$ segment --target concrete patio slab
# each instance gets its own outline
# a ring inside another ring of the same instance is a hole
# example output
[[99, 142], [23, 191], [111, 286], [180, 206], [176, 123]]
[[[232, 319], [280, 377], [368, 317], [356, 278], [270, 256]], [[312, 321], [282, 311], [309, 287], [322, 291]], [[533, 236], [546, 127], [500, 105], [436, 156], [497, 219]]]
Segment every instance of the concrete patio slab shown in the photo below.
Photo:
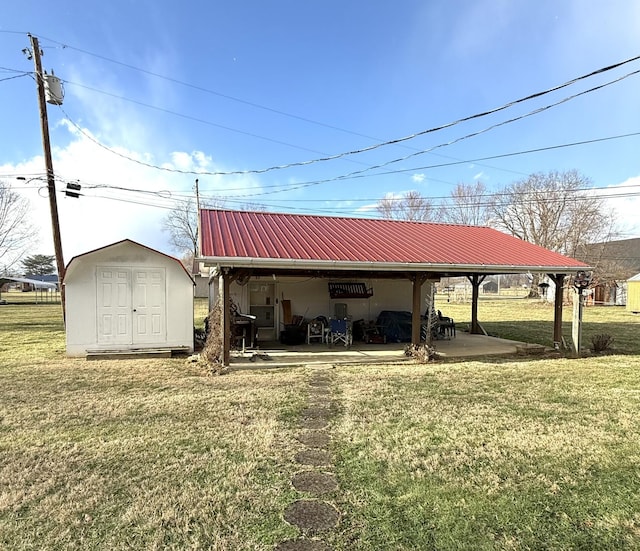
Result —
[[[378, 364], [411, 361], [404, 353], [406, 343], [377, 344], [354, 342], [351, 347], [337, 346], [331, 347], [325, 344], [317, 343], [288, 346], [277, 343], [267, 343], [258, 350], [247, 350], [243, 352], [232, 352], [230, 367], [234, 369], [241, 369], [302, 366], [325, 367], [329, 368], [339, 364]], [[432, 343], [439, 355], [446, 359], [504, 355], [517, 355], [517, 346], [525, 343], [481, 335], [473, 335], [459, 331], [455, 337], [448, 340], [437, 340]]]

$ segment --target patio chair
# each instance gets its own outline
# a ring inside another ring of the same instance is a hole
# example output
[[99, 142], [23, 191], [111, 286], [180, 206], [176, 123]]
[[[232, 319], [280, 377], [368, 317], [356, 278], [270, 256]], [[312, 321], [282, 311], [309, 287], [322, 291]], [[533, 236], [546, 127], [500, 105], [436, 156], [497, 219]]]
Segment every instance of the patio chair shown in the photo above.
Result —
[[310, 344], [313, 340], [317, 340], [321, 342], [325, 342], [326, 326], [326, 318], [322, 317], [317, 317], [312, 320], [307, 326], [307, 344]]
[[331, 346], [337, 342], [343, 342], [345, 347], [351, 346], [352, 342], [352, 326], [351, 322], [348, 318], [340, 319], [331, 318], [330, 321], [329, 343]]
[[438, 319], [438, 327], [439, 331], [443, 336], [452, 337], [456, 336], [455, 321], [450, 317], [443, 316], [440, 310], [437, 311]]

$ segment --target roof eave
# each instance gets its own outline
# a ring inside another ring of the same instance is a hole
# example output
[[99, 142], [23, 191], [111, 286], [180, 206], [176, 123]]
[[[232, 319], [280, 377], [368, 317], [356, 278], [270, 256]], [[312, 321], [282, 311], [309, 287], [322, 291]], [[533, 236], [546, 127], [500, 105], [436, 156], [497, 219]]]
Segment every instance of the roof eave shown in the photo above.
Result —
[[365, 271], [416, 272], [449, 272], [469, 273], [506, 274], [526, 272], [543, 273], [565, 273], [591, 270], [592, 268], [586, 265], [580, 266], [571, 266], [559, 265], [555, 266], [525, 265], [488, 265], [466, 264], [422, 263], [396, 262], [362, 262], [358, 261], [287, 259], [240, 257], [201, 257], [196, 260], [208, 266], [223, 268], [268, 269], [278, 270], [283, 269], [352, 271], [357, 270]]

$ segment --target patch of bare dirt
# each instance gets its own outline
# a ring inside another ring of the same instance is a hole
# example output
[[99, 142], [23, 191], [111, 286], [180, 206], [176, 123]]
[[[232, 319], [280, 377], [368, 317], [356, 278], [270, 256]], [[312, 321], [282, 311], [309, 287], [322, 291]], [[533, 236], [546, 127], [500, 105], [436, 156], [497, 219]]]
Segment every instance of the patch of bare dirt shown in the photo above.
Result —
[[330, 437], [327, 432], [320, 430], [311, 430], [300, 433], [296, 436], [297, 440], [303, 444], [309, 447], [319, 449], [327, 449], [329, 445], [330, 441]]
[[338, 490], [338, 484], [334, 475], [315, 471], [304, 471], [294, 475], [292, 479], [292, 483], [295, 489], [299, 491], [306, 492], [318, 495], [332, 492]]
[[297, 462], [304, 465], [317, 466], [327, 466], [332, 464], [332, 459], [330, 455], [327, 451], [316, 449], [306, 449], [297, 453], [295, 457]]
[[285, 510], [284, 517], [287, 522], [298, 527], [302, 530], [308, 532], [315, 532], [333, 529], [337, 525], [339, 518], [339, 512], [330, 504], [322, 501], [312, 500], [298, 500], [293, 503]]

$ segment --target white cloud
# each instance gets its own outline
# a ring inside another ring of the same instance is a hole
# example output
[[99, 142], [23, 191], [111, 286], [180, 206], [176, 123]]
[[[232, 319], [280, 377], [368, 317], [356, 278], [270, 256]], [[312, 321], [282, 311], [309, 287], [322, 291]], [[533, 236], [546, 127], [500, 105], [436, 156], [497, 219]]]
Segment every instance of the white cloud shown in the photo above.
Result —
[[473, 176], [474, 181], [475, 180], [478, 180], [484, 177], [484, 172], [482, 171]]
[[[170, 248], [166, 233], [162, 231], [162, 220], [176, 203], [192, 195], [195, 175], [170, 172], [175, 169], [186, 171], [224, 171], [203, 152], [172, 152], [168, 163], [156, 158], [152, 153], [135, 151], [122, 147], [113, 147], [111, 151], [97, 145], [88, 129], [80, 130], [66, 123], [72, 140], [64, 147], [55, 148], [52, 152], [56, 183], [61, 236], [65, 264], [74, 256], [126, 238], [132, 239], [169, 254], [178, 254]], [[46, 191], [46, 179], [42, 176], [29, 182], [17, 181], [15, 177], [24, 175], [45, 174], [43, 156], [38, 156], [19, 163], [0, 166], [0, 175], [31, 202], [31, 219], [39, 229], [39, 243], [31, 253], [53, 254], [53, 244], [50, 209]], [[221, 177], [223, 176], [199, 176], [200, 188], [205, 196], [220, 196], [228, 192], [238, 195], [260, 188], [258, 180], [251, 176]], [[82, 196], [78, 199], [65, 197], [62, 192], [69, 181], [80, 183]], [[160, 165], [169, 170], [157, 170], [132, 161], [125, 157], [145, 163]]]
[[412, 181], [416, 183], [420, 183], [424, 181], [426, 177], [426, 175], [422, 173], [417, 173], [412, 175]]
[[609, 207], [615, 211], [615, 217], [623, 238], [640, 237], [640, 218], [637, 213], [640, 212], [640, 175], [628, 179], [622, 183], [610, 186], [599, 193], [608, 195], [606, 201]]

